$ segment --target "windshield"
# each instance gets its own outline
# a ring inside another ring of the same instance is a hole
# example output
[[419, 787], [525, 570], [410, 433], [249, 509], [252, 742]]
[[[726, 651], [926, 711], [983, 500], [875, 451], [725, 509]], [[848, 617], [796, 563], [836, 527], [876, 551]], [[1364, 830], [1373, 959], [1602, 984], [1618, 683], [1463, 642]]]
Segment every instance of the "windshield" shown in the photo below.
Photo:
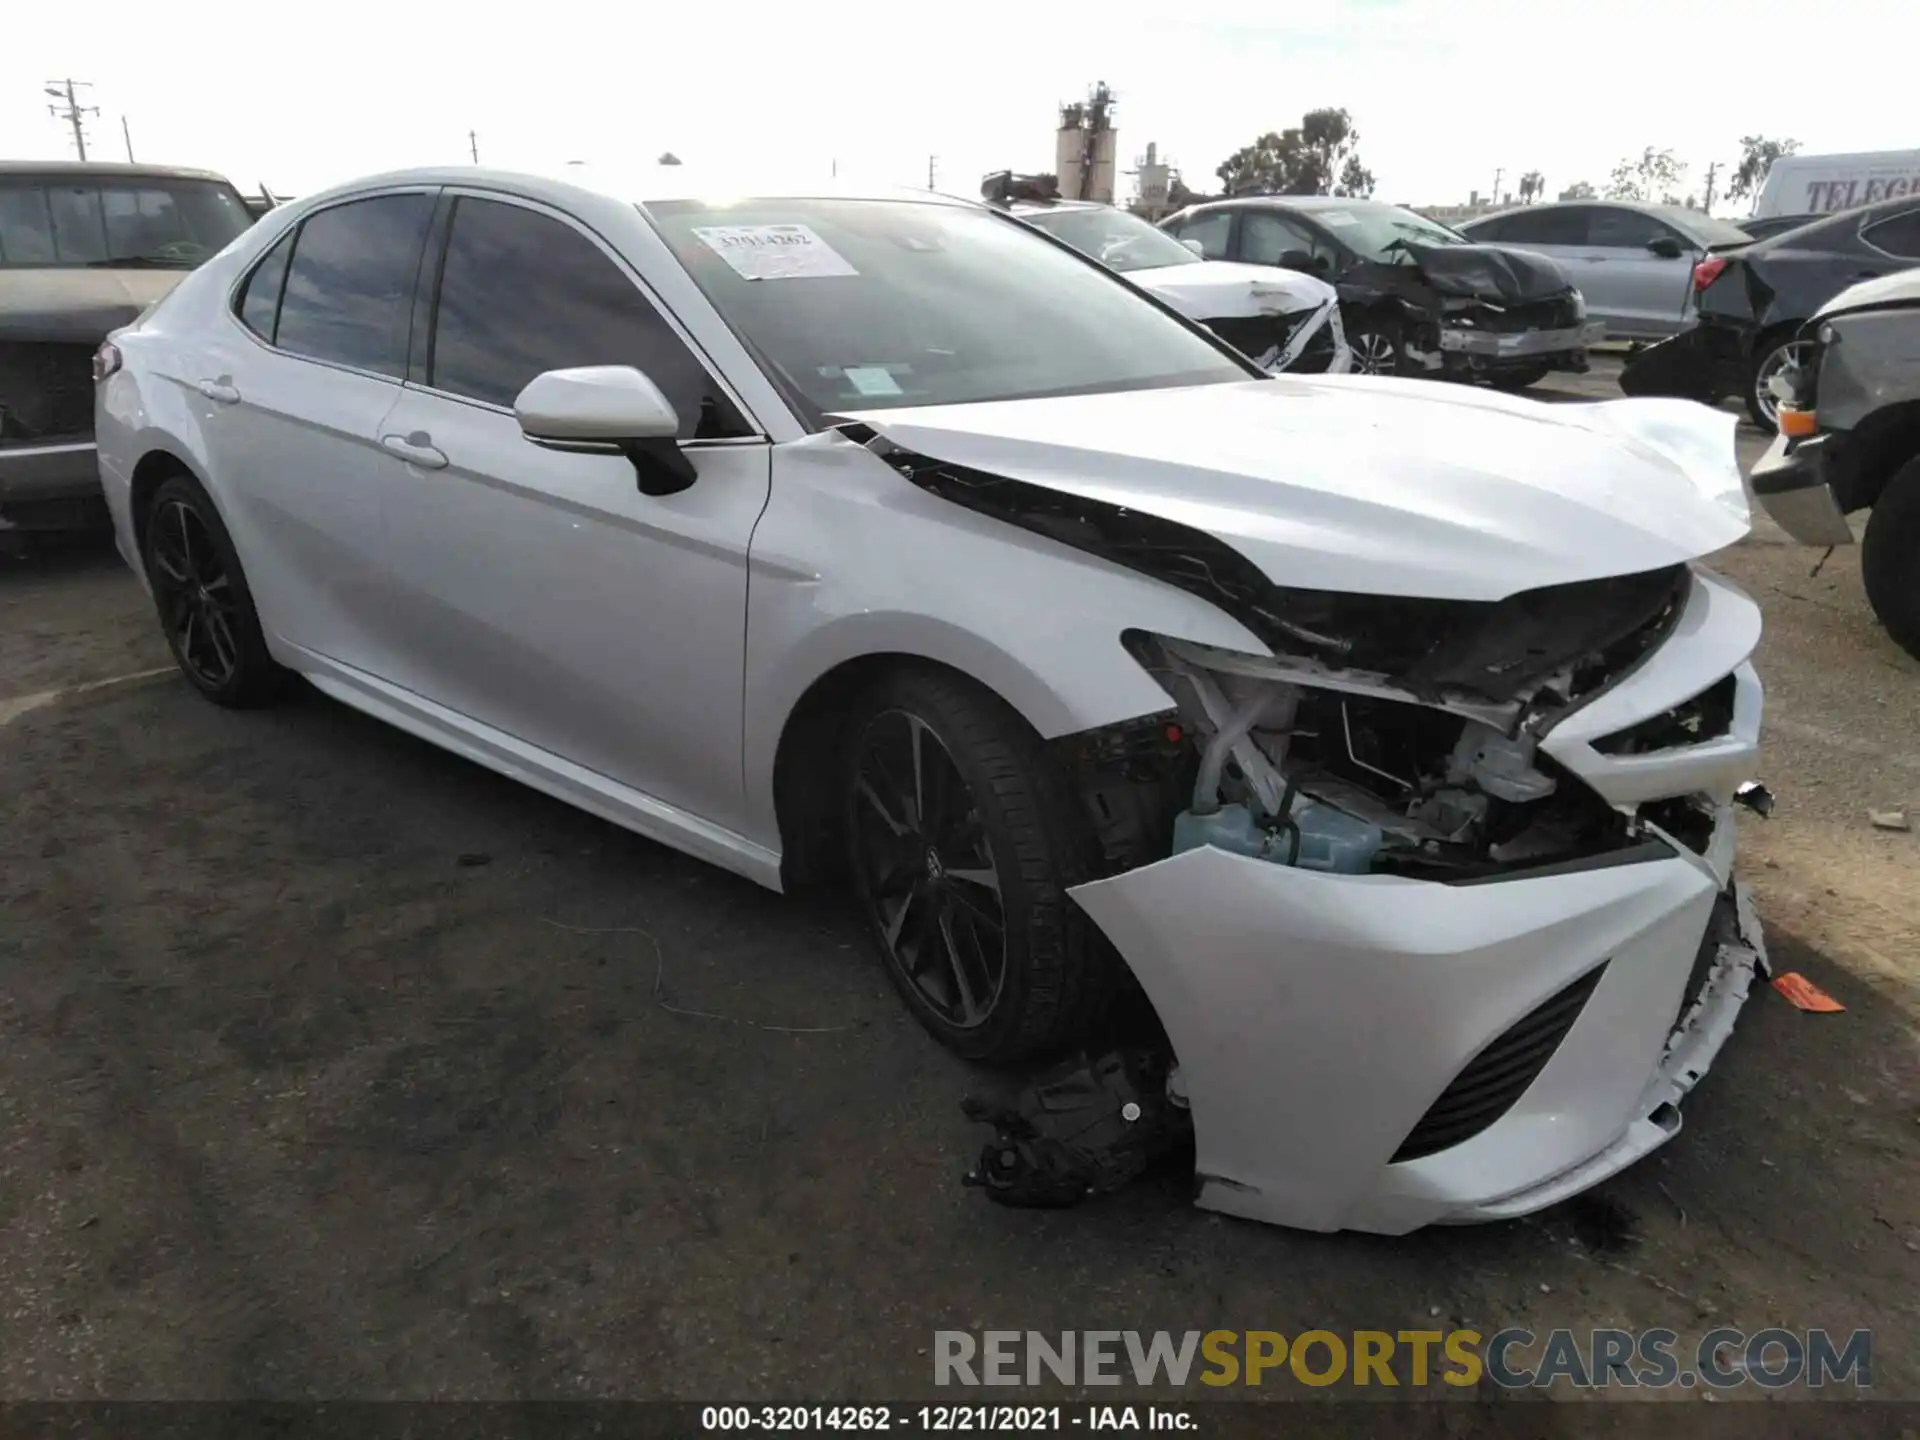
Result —
[[253, 222], [238, 193], [225, 183], [181, 178], [108, 178], [77, 175], [70, 177], [0, 177], [0, 268], [147, 266], [192, 268], [220, 251]]
[[1304, 211], [1364, 259], [1380, 263], [1399, 263], [1408, 259], [1404, 242], [1433, 247], [1462, 245], [1472, 242], [1447, 227], [1399, 206], [1365, 203], [1312, 209]]
[[809, 199], [650, 203], [646, 211], [712, 304], [814, 422], [840, 412], [1241, 381], [1257, 374], [1096, 266], [993, 211], [903, 200]]
[[1119, 272], [1197, 263], [1201, 259], [1178, 240], [1141, 218], [1122, 210], [1103, 207], [1023, 213], [1017, 217], [1042, 229], [1094, 259]]

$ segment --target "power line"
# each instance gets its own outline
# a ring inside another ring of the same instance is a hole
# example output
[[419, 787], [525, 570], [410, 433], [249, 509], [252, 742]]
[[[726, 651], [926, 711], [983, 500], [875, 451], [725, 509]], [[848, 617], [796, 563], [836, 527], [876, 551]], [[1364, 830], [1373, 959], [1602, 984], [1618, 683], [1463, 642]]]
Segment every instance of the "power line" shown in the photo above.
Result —
[[88, 114], [99, 115], [98, 106], [84, 107], [79, 105], [76, 91], [92, 87], [90, 83], [69, 79], [45, 81], [45, 93], [59, 100], [64, 100], [64, 105], [49, 105], [49, 113], [66, 121], [71, 126], [79, 158], [83, 163], [87, 158], [86, 142], [83, 126], [83, 117]]

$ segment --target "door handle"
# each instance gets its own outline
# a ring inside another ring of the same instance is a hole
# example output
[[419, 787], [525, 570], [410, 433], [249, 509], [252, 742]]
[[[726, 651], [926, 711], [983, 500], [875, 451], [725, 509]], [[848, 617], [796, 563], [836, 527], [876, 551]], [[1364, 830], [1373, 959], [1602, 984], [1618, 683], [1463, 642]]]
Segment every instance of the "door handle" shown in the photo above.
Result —
[[204, 397], [217, 403], [229, 405], [238, 403], [241, 397], [239, 391], [231, 382], [231, 377], [225, 376], [218, 379], [203, 379], [197, 382], [196, 388]]
[[397, 457], [414, 466], [425, 469], [443, 469], [450, 463], [447, 455], [432, 444], [430, 435], [423, 431], [416, 431], [407, 435], [389, 434], [381, 437], [382, 446]]

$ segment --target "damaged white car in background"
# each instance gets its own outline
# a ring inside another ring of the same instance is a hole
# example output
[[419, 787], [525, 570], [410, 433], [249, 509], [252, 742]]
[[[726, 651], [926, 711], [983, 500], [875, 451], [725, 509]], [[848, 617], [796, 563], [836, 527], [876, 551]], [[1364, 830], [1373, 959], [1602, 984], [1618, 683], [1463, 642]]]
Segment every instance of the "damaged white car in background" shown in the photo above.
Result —
[[[1066, 1203], [1121, 1182], [1192, 1137], [1201, 1205], [1290, 1226], [1385, 1231], [1527, 1213], [1607, 1177], [1668, 1138], [1765, 962], [1758, 922], [1733, 875], [1735, 804], [1757, 807], [1759, 609], [1698, 561], [1748, 529], [1729, 416], [1663, 399], [1564, 407], [1403, 381], [1263, 375], [1244, 355], [1004, 213], [919, 192], [704, 186], [685, 168], [642, 166], [626, 179], [449, 168], [382, 176], [276, 208], [97, 355], [99, 458], [122, 552], [145, 581], [184, 677], [216, 704], [261, 704], [296, 670], [325, 693], [611, 820], [778, 889], [819, 881], [850, 886], [905, 1004], [942, 1044], [982, 1063], [1088, 1053], [1011, 1105], [971, 1104], [997, 1131], [972, 1179], [1011, 1203]], [[344, 257], [366, 306], [335, 304]]]
[[1344, 331], [1337, 290], [1317, 277], [1260, 266], [1208, 260], [1142, 218], [1112, 206], [1070, 201], [1017, 201], [1008, 205], [1009, 212], [1127, 277], [1187, 317], [1199, 321], [1271, 373], [1345, 374], [1353, 367]]

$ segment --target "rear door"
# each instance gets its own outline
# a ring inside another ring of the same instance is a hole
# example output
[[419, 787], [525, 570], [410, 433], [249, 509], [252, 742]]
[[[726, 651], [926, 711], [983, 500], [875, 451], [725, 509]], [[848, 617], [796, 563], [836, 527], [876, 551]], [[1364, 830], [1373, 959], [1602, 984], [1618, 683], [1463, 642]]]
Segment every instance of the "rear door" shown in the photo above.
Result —
[[214, 492], [242, 555], [265, 623], [278, 637], [349, 666], [378, 673], [391, 662], [385, 633], [390, 597], [383, 570], [380, 494], [392, 461], [379, 444], [383, 420], [399, 399], [408, 353], [412, 299], [435, 195], [430, 186], [351, 200], [315, 211], [267, 252], [233, 293], [232, 324], [197, 358], [199, 373], [185, 377], [200, 421]]
[[[680, 328], [609, 246], [569, 216], [526, 200], [461, 192], [454, 199], [431, 292], [429, 345], [416, 348], [415, 376], [383, 425], [392, 594], [388, 622], [400, 656], [388, 679], [486, 727], [728, 828], [742, 828], [741, 730], [748, 543], [769, 492], [771, 446]], [[640, 493], [633, 464], [621, 456], [554, 452], [525, 439], [512, 408], [525, 383], [550, 368], [631, 364], [653, 379], [681, 417], [680, 447], [699, 475], [690, 489], [659, 497]]]

